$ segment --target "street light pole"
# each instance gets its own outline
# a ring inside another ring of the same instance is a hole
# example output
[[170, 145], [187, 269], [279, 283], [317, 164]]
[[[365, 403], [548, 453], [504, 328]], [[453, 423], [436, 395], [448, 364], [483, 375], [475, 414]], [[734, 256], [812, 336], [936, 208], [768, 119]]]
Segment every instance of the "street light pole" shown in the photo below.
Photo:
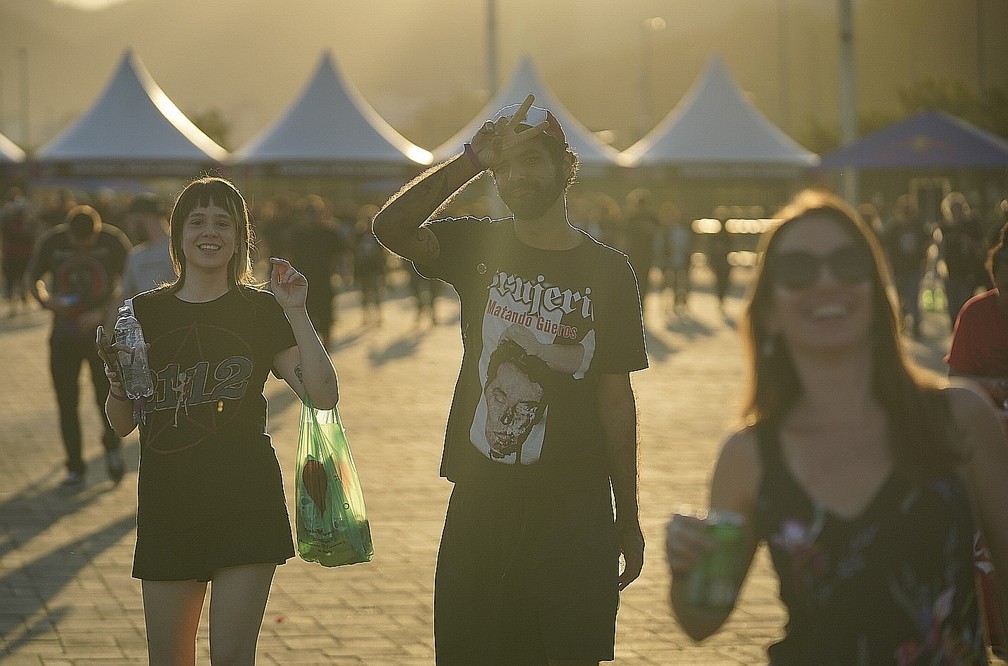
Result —
[[781, 125], [785, 132], [789, 131], [790, 119], [790, 104], [787, 77], [787, 71], [786, 64], [787, 60], [786, 37], [786, 0], [778, 0], [778, 49], [779, 83], [779, 98]]
[[492, 98], [496, 91], [498, 83], [497, 40], [496, 0], [487, 0], [487, 83], [488, 99]]
[[27, 150], [30, 145], [29, 116], [29, 84], [28, 61], [28, 55], [26, 46], [19, 49], [19, 54], [21, 61], [21, 83], [22, 87], [21, 94], [22, 116], [22, 145]]
[[[847, 146], [857, 139], [857, 117], [855, 89], [854, 34], [852, 0], [838, 0], [839, 53], [838, 62], [838, 85], [839, 138], [841, 146]], [[858, 205], [858, 183], [856, 170], [847, 166], [842, 173], [842, 196], [852, 205]]]
[[666, 26], [665, 20], [660, 17], [652, 17], [643, 20], [640, 25], [641, 56], [639, 90], [640, 102], [638, 125], [639, 132], [642, 136], [652, 129], [651, 71], [652, 33], [664, 30]]
[[976, 0], [976, 13], [977, 39], [976, 52], [977, 68], [978, 90], [982, 95], [985, 83], [985, 67], [984, 44], [984, 17], [983, 0]]

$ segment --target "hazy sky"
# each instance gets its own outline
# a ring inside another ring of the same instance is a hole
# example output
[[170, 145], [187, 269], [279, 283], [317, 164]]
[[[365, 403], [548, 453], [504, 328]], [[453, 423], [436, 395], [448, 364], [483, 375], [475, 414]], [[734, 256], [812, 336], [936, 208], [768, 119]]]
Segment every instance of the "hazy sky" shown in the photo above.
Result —
[[[0, 131], [24, 147], [38, 147], [82, 115], [98, 97], [127, 47], [137, 54], [165, 93], [189, 116], [218, 110], [229, 126], [232, 149], [268, 128], [298, 95], [325, 50], [331, 51], [347, 80], [393, 128], [427, 149], [436, 146], [470, 120], [487, 96], [486, 0], [45, 0], [0, 0]], [[590, 130], [610, 133], [617, 148], [626, 147], [679, 103], [713, 56], [722, 57], [731, 75], [756, 107], [783, 130], [799, 137], [814, 118], [829, 125], [837, 115], [835, 0], [498, 0], [498, 84], [503, 84], [521, 57], [531, 57], [545, 83], [571, 114]], [[1008, 81], [1008, 4], [1003, 0], [854, 0], [857, 15], [858, 102], [863, 113], [899, 111], [898, 86], [930, 76], [976, 82], [976, 7], [984, 6], [987, 82]], [[642, 30], [646, 17], [663, 16], [667, 26], [661, 31]], [[64, 7], [109, 8], [109, 11], [71, 12]]]

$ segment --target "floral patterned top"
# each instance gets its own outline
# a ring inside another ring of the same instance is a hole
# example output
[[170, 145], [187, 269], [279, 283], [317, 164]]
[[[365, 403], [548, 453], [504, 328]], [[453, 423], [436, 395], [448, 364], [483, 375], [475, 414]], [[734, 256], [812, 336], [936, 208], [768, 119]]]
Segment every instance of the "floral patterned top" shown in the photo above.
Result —
[[764, 471], [755, 509], [756, 536], [767, 543], [780, 581], [780, 595], [789, 612], [785, 638], [768, 648], [771, 665], [851, 666], [864, 664], [935, 665], [988, 664], [974, 584], [973, 523], [967, 490], [958, 475], [920, 482], [897, 470], [884, 483], [862, 514], [850, 520], [837, 516], [811, 499], [792, 475], [782, 457], [777, 433], [767, 426], [759, 429], [759, 443]]

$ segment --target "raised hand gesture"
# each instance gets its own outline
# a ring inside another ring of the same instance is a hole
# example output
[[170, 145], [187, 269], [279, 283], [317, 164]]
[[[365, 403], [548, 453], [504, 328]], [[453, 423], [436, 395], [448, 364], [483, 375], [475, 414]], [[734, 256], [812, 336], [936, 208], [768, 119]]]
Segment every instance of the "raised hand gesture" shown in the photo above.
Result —
[[285, 259], [270, 257], [272, 268], [270, 278], [271, 291], [278, 302], [284, 310], [299, 309], [305, 308], [308, 290], [308, 282], [304, 275], [299, 272]]
[[[529, 94], [521, 105], [512, 116], [503, 115], [495, 120], [487, 120], [473, 138], [470, 143], [474, 155], [482, 166], [489, 169], [494, 169], [501, 163], [505, 151], [537, 136], [541, 136], [540, 132], [531, 130], [519, 132], [518, 125], [523, 122], [534, 101], [534, 94]], [[544, 121], [535, 126], [535, 130], [544, 130], [549, 124]]]

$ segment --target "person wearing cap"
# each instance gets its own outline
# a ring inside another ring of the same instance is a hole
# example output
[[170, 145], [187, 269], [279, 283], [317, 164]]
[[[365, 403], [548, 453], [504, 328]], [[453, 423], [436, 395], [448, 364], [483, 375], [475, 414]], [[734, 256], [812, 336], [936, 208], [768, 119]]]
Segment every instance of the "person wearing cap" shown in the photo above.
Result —
[[[639, 576], [643, 563], [644, 540], [639, 522], [637, 498], [637, 421], [630, 373], [647, 367], [639, 293], [627, 256], [593, 239], [568, 219], [566, 193], [576, 176], [578, 161], [553, 113], [533, 105], [530, 94], [523, 104], [506, 107], [482, 125], [463, 152], [419, 176], [386, 203], [373, 220], [374, 234], [388, 249], [409, 260], [422, 275], [449, 282], [460, 296], [464, 351], [445, 436], [441, 475], [454, 484], [446, 515], [435, 576], [434, 615], [435, 651], [438, 664], [593, 664], [614, 659], [615, 623], [619, 592]], [[506, 397], [485, 389], [494, 350], [516, 343], [550, 370], [551, 399], [518, 448], [499, 450], [486, 446], [487, 421], [492, 413], [503, 422], [509, 419]], [[511, 216], [503, 219], [473, 218], [433, 219], [446, 202], [487, 170]]]
[[137, 195], [128, 206], [125, 216], [125, 225], [136, 244], [131, 251], [124, 268], [120, 289], [123, 298], [131, 298], [139, 293], [152, 289], [175, 280], [176, 274], [169, 252], [170, 239], [168, 233], [168, 226], [165, 209], [160, 198], [152, 193], [146, 192]]
[[50, 338], [50, 368], [58, 403], [60, 428], [66, 455], [67, 474], [62, 484], [71, 487], [83, 485], [86, 466], [82, 453], [81, 423], [78, 408], [80, 394], [79, 379], [82, 363], [89, 366], [94, 394], [104, 429], [102, 441], [105, 450], [108, 478], [117, 485], [125, 473], [121, 452], [121, 439], [114, 431], [105, 415], [104, 401], [109, 389], [109, 383], [95, 345], [96, 327], [102, 323], [116, 296], [117, 287], [131, 244], [123, 232], [110, 225], [103, 225], [99, 213], [91, 206], [77, 205], [68, 212], [65, 223], [53, 227], [39, 240], [26, 273], [27, 289], [41, 306], [53, 312], [53, 325]]

